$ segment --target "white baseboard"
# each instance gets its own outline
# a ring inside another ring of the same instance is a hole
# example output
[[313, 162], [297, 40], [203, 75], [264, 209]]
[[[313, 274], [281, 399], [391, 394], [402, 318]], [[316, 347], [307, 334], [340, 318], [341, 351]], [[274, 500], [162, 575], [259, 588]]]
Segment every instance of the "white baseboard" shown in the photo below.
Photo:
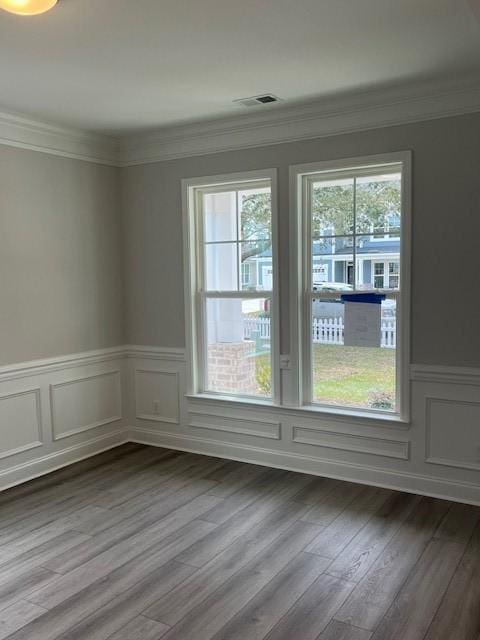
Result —
[[91, 439], [76, 445], [65, 448], [4, 470], [0, 474], [0, 492], [6, 489], [52, 472], [126, 443], [130, 441], [128, 431], [124, 429], [120, 431], [115, 431], [105, 436]]
[[375, 486], [480, 506], [480, 486], [475, 484], [446, 481], [433, 477], [397, 471], [393, 472], [379, 468], [330, 460], [288, 452], [246, 445], [233, 444], [217, 440], [138, 428], [132, 428], [129, 433], [129, 438], [132, 442], [190, 452], [275, 468]]

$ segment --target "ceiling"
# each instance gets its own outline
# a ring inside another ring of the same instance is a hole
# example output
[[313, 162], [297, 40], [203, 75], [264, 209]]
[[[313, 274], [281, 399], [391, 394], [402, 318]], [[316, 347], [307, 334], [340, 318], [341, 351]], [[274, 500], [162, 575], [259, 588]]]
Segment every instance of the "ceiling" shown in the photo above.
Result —
[[[56, 8], [41, 16], [23, 18], [0, 11], [0, 110], [17, 113], [55, 123], [110, 134], [128, 133], [187, 122], [244, 114], [253, 110], [233, 103], [234, 99], [271, 92], [284, 99], [287, 105], [347, 92], [429, 80], [480, 74], [480, 0], [78, 0], [60, 0]], [[262, 110], [279, 108], [275, 106], [253, 107]]]

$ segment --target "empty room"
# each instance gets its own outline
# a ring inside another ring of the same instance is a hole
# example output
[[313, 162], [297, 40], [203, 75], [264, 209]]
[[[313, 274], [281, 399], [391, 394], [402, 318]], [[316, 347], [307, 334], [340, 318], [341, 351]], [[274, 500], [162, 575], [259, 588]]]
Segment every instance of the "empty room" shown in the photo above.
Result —
[[480, 182], [480, 0], [80, 0], [0, 0], [0, 640], [480, 640]]

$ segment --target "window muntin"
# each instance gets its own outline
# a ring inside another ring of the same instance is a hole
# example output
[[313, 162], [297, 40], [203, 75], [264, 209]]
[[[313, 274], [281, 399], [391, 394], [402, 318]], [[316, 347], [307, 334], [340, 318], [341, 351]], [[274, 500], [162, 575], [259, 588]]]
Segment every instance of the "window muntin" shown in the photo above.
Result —
[[196, 357], [197, 391], [234, 396], [268, 398], [274, 397], [274, 386], [272, 336], [275, 332], [275, 322], [272, 316], [275, 280], [273, 265], [273, 243], [272, 187], [270, 178], [227, 184], [192, 188], [190, 193], [195, 223], [196, 295], [198, 302], [193, 312], [196, 338]]
[[[353, 169], [306, 173], [301, 178], [303, 233], [303, 288], [304, 292], [303, 331], [303, 370], [299, 374], [303, 379], [303, 402], [350, 409], [400, 413], [400, 360], [397, 348], [400, 320], [397, 308], [402, 296], [400, 285], [402, 242], [400, 230], [402, 222], [402, 166], [399, 162], [388, 165]], [[341, 295], [374, 292], [385, 296], [380, 309], [381, 338], [379, 347], [348, 347], [344, 345], [345, 307]], [[328, 277], [321, 282], [316, 274], [320, 265]]]

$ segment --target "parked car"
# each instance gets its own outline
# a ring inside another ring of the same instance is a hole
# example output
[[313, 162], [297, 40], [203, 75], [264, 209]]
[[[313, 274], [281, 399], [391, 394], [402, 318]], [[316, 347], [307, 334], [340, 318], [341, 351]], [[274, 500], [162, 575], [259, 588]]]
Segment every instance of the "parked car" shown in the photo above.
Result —
[[353, 286], [345, 283], [331, 282], [321, 282], [317, 283], [313, 282], [313, 289], [314, 291], [339, 292], [344, 292], [353, 291]]
[[[313, 282], [313, 291], [319, 291], [320, 295], [320, 299], [314, 299], [312, 303], [312, 317], [317, 319], [326, 318], [335, 318], [344, 316], [344, 304], [339, 300], [341, 293], [350, 292], [354, 289], [351, 285], [343, 283], [333, 282]], [[321, 292], [339, 292], [339, 298], [321, 299]]]

